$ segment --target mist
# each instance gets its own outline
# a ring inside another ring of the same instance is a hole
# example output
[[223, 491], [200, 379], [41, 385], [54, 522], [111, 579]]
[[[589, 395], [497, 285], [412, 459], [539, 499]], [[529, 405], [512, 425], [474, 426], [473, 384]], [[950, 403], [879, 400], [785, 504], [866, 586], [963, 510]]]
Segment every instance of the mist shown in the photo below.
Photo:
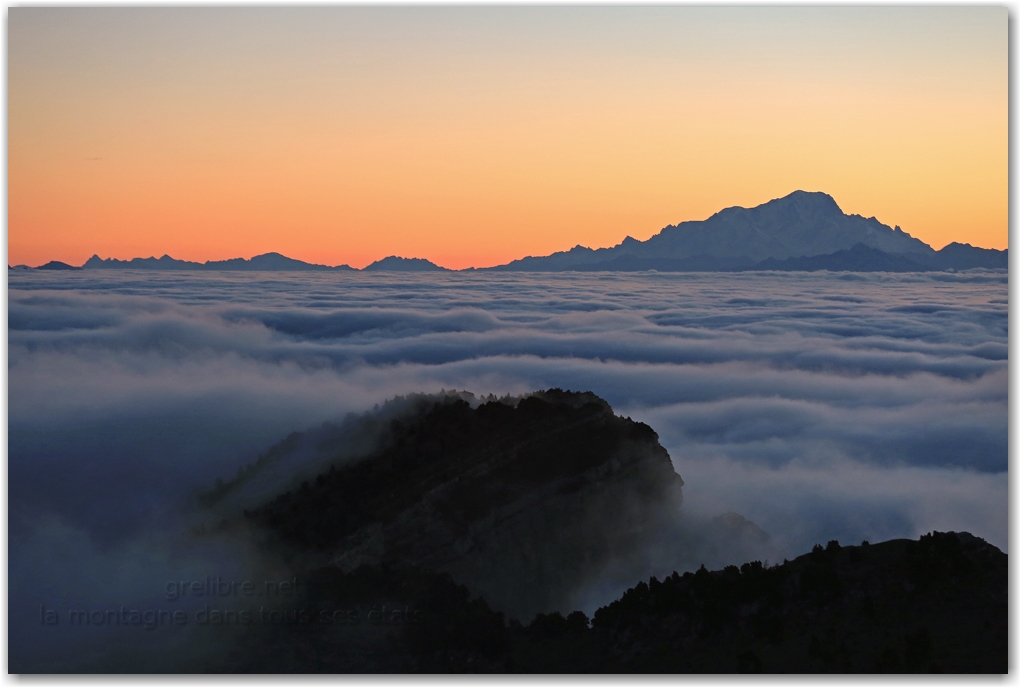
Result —
[[[186, 534], [196, 492], [228, 477], [290, 433], [368, 410], [397, 395], [455, 389], [500, 396], [554, 387], [595, 392], [621, 414], [651, 425], [685, 483], [683, 510], [690, 523], [707, 523], [722, 513], [737, 512], [768, 532], [773, 556], [791, 558], [833, 538], [848, 543], [917, 536], [932, 530], [967, 530], [1007, 550], [1007, 274], [974, 270], [958, 274], [837, 274], [821, 273], [514, 275], [78, 273], [10, 273], [8, 309], [10, 653], [13, 672], [49, 667], [58, 653], [85, 666], [107, 633], [157, 654], [166, 648], [167, 632], [40, 626], [40, 607], [167, 606], [163, 588], [168, 580], [219, 574], [237, 579], [286, 575], [241, 542], [200, 545]], [[649, 566], [739, 563], [744, 551], [705, 553], [711, 560], [685, 560], [666, 551], [648, 553]], [[577, 597], [587, 610], [609, 601], [621, 582], [606, 581]], [[180, 634], [189, 652], [202, 643], [200, 632]]]

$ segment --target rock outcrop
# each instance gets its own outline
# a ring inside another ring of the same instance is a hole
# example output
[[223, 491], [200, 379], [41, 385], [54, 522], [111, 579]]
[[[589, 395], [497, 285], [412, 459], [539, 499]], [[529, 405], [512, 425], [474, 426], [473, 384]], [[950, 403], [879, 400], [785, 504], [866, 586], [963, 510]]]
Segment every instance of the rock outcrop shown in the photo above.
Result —
[[682, 496], [682, 481], [650, 426], [616, 416], [606, 402], [591, 393], [572, 393], [555, 389], [518, 399], [493, 400], [475, 407], [461, 398], [447, 398], [402, 419], [392, 419], [384, 445], [370, 455], [342, 466], [334, 466], [245, 514], [264, 533], [268, 544], [281, 547], [304, 567], [314, 562], [329, 563], [348, 573], [364, 565], [409, 566], [448, 574], [509, 615], [527, 619], [536, 613], [563, 609], [575, 591], [612, 565], [633, 558], [659, 534], [664, 522], [676, 517]]

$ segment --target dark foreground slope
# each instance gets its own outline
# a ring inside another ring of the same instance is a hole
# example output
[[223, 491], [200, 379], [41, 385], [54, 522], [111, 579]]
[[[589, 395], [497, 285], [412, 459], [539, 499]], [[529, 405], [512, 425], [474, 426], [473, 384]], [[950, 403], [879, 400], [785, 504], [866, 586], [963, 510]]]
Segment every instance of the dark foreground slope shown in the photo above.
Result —
[[776, 567], [765, 567], [756, 562], [712, 572], [705, 570], [641, 582], [589, 619], [582, 613], [539, 615], [526, 626], [506, 619], [444, 575], [415, 569], [369, 566], [346, 573], [332, 566], [311, 573], [293, 623], [252, 628], [235, 663], [208, 665], [207, 669], [270, 672], [593, 672], [736, 673], [740, 672], [807, 673], [1005, 673], [1007, 669], [1007, 556], [969, 533], [933, 533], [916, 541], [896, 540], [868, 546], [840, 547], [836, 542]]
[[[651, 427], [620, 417], [598, 396], [555, 389], [517, 398], [479, 400], [467, 393], [406, 399], [356, 421], [291, 436], [246, 470], [202, 497], [214, 519], [232, 512], [210, 536], [251, 536], [266, 559], [283, 563], [298, 582], [298, 596], [259, 598], [250, 623], [223, 630], [215, 653], [181, 667], [183, 671], [260, 672], [1006, 672], [1007, 651], [1007, 556], [969, 533], [934, 533], [921, 538], [842, 548], [835, 542], [775, 567], [735, 555], [736, 532], [764, 544], [765, 534], [735, 513], [700, 528], [701, 538], [729, 547], [728, 559], [754, 561], [710, 573], [706, 568], [629, 585], [653, 573], [696, 569], [712, 547], [692, 535], [679, 511], [682, 483]], [[577, 609], [593, 587], [599, 600], [620, 597], [587, 617]], [[302, 464], [298, 483], [281, 479]], [[274, 615], [264, 615], [261, 603], [272, 601]]]
[[704, 571], [641, 584], [595, 614], [594, 627], [601, 630], [613, 656], [611, 661], [622, 670], [685, 672], [1007, 672], [1007, 555], [968, 533], [935, 533], [922, 536], [919, 541], [895, 540], [879, 544], [841, 548], [836, 542], [772, 569], [750, 564], [712, 573]]

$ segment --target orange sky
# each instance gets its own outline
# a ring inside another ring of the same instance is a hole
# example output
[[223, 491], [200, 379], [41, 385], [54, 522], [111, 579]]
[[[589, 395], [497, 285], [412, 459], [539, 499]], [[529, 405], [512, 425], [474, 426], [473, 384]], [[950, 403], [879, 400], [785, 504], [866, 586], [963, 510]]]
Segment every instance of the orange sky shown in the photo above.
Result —
[[706, 217], [728, 205], [753, 206], [798, 189], [828, 192], [846, 212], [875, 216], [939, 248], [953, 240], [994, 248], [1007, 248], [1007, 10], [1003, 7], [808, 8], [523, 7], [337, 8], [9, 9], [8, 38], [8, 263], [36, 265], [54, 259], [78, 265], [93, 254], [124, 259], [152, 255], [202, 261], [277, 251], [305, 261], [361, 267], [388, 254], [427, 258], [447, 267], [487, 266], [573, 247], [614, 245], [628, 235], [644, 240], [668, 224]]

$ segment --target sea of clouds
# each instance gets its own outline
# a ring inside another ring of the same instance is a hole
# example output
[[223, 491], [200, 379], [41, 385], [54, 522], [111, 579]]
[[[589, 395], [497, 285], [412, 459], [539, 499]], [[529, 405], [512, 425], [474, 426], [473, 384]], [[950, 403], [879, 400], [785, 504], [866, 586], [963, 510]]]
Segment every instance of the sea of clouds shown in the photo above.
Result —
[[210, 573], [243, 576], [253, 554], [247, 551], [195, 547], [176, 526], [197, 489], [228, 477], [289, 433], [365, 410], [396, 395], [453, 388], [500, 395], [553, 387], [594, 391], [622, 414], [652, 425], [684, 481], [685, 511], [703, 518], [733, 510], [758, 524], [790, 559], [834, 538], [846, 544], [916, 536], [931, 530], [967, 530], [1006, 550], [1008, 509], [1007, 459], [1008, 277], [1004, 272], [886, 274], [786, 273], [692, 274], [352, 274], [87, 272], [9, 273], [8, 325], [9, 581], [11, 668], [53, 665], [53, 653], [90, 637], [40, 626], [40, 605], [145, 603], [169, 580]]

